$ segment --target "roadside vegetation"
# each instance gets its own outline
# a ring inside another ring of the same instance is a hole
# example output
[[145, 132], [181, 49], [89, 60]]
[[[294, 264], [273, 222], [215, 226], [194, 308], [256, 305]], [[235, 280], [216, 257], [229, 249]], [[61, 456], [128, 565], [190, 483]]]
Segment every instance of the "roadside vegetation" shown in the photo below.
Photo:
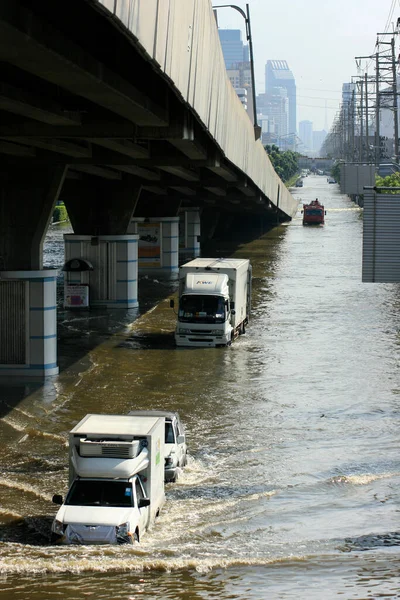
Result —
[[[397, 172], [390, 175], [383, 177], [377, 175], [375, 182], [376, 187], [387, 187], [400, 188], [400, 172]], [[383, 190], [382, 193], [397, 194], [399, 193], [399, 190], [395, 190], [392, 192], [387, 190]]]
[[53, 212], [53, 216], [52, 221], [53, 223], [66, 221], [69, 219], [67, 211], [65, 206], [64, 203], [60, 203], [58, 204], [57, 204]]
[[265, 149], [274, 168], [278, 176], [286, 183], [297, 176], [299, 169], [298, 161], [300, 154], [289, 150], [283, 152], [275, 145], [265, 145]]
[[340, 162], [336, 162], [331, 169], [331, 176], [334, 177], [335, 181], [338, 183], [340, 183]]

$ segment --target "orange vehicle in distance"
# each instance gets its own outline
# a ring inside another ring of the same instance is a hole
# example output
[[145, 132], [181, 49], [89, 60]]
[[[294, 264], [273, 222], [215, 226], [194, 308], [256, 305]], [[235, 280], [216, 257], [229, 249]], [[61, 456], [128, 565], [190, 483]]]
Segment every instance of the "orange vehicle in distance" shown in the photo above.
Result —
[[304, 204], [302, 212], [303, 216], [303, 225], [320, 225], [325, 223], [325, 218], [326, 212], [323, 205], [319, 202], [318, 199], [314, 200], [309, 204]]

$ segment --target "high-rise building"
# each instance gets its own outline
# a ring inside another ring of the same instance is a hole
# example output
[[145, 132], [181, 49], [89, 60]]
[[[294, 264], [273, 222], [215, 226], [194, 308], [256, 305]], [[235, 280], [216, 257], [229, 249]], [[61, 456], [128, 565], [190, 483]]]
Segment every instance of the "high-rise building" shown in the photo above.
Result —
[[286, 89], [281, 87], [275, 87], [277, 88], [272, 88], [270, 93], [262, 94], [258, 95], [257, 100], [257, 109], [266, 117], [273, 121], [275, 125], [274, 133], [276, 134], [276, 138], [273, 142], [280, 146], [280, 139], [288, 137], [288, 99]]
[[[242, 40], [242, 34], [240, 30], [228, 30], [218, 29], [223, 55], [228, 76], [233, 86], [246, 109], [251, 120], [254, 121], [253, 109], [252, 92], [251, 66], [249, 60], [249, 50], [248, 45], [245, 45]], [[242, 93], [244, 89], [246, 94]]]
[[267, 94], [271, 93], [273, 89], [277, 87], [285, 89], [287, 93], [289, 116], [289, 129], [288, 134], [294, 137], [297, 131], [296, 102], [296, 85], [294, 77], [286, 61], [284, 60], [268, 60], [265, 67], [265, 90]]
[[308, 120], [304, 120], [299, 122], [299, 136], [307, 150], [312, 151], [313, 149], [313, 123]]
[[315, 156], [318, 156], [322, 146], [325, 140], [327, 135], [327, 131], [325, 130], [322, 130], [318, 131], [314, 131], [312, 132], [313, 140], [313, 152]]
[[227, 70], [232, 69], [239, 63], [249, 63], [249, 50], [248, 45], [245, 45], [242, 40], [242, 33], [240, 30], [218, 29], [219, 36], [225, 63]]

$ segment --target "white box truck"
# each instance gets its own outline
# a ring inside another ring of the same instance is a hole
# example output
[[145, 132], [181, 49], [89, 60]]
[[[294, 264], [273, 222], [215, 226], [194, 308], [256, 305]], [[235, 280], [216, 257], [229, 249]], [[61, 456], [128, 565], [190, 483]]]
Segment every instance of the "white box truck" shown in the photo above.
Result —
[[[241, 334], [245, 333], [245, 327], [249, 321], [251, 302], [251, 283], [252, 271], [249, 259], [219, 258], [197, 258], [179, 267], [179, 304], [175, 338], [177, 346], [217, 347], [230, 345], [233, 340]], [[171, 307], [175, 306], [172, 300]]]
[[65, 500], [59, 495], [53, 496], [53, 502], [61, 505], [52, 524], [51, 541], [67, 544], [111, 544], [139, 542], [146, 530], [153, 524], [165, 501], [164, 480], [164, 457], [165, 419], [161, 417], [88, 414], [69, 433], [69, 489]]

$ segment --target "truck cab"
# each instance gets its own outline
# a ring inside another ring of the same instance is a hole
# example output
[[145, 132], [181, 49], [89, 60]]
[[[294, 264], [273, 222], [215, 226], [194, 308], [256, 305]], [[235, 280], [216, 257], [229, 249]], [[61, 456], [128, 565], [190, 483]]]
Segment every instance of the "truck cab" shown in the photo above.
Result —
[[179, 475], [181, 470], [187, 463], [187, 448], [185, 430], [178, 413], [170, 411], [152, 411], [138, 410], [136, 411], [130, 411], [128, 415], [135, 416], [150, 416], [161, 417], [165, 419], [165, 482], [175, 482]]
[[52, 541], [68, 544], [118, 544], [139, 542], [141, 534], [148, 528], [150, 499], [146, 495], [140, 475], [136, 475], [126, 480], [81, 478], [76, 479], [70, 489], [64, 501], [57, 494], [53, 498], [53, 502], [62, 504], [53, 522], [52, 531]]
[[228, 275], [224, 274], [209, 273], [201, 277], [189, 273], [186, 277], [186, 284], [179, 301], [178, 318], [178, 323], [175, 337], [177, 345], [201, 345], [213, 347], [217, 345], [224, 346], [228, 345], [232, 342], [231, 305], [229, 293]]

